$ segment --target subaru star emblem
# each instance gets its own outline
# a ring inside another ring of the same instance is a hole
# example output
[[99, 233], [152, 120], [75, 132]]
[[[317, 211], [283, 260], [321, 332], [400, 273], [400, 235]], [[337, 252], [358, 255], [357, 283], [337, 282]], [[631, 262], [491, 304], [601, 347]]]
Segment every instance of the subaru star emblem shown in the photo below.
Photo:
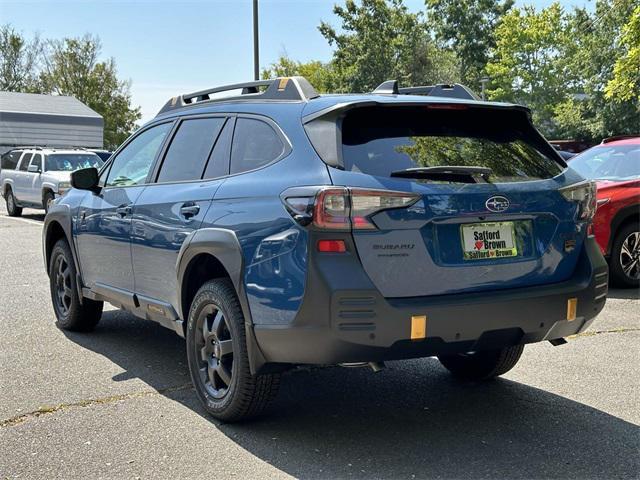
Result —
[[509, 200], [503, 196], [491, 196], [485, 203], [487, 210], [498, 213], [506, 211], [509, 208], [510, 204]]

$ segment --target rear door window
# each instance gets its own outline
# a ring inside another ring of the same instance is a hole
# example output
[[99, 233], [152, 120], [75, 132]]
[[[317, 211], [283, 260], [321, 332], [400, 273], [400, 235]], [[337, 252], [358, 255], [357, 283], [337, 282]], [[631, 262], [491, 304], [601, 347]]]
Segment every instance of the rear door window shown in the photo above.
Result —
[[365, 107], [355, 109], [344, 117], [342, 128], [342, 152], [345, 171], [354, 171], [377, 176], [390, 176], [392, 172], [419, 167], [462, 166], [488, 167], [492, 172], [488, 178], [490, 182], [511, 182], [551, 178], [561, 172], [563, 168], [554, 158], [549, 146], [533, 131], [521, 112], [512, 112], [504, 110], [459, 107], [449, 109], [423, 107]]
[[33, 155], [34, 154], [28, 153], [22, 157], [19, 167], [19, 171], [27, 171], [28, 169], [29, 164]]
[[212, 153], [214, 145], [220, 133], [225, 122], [225, 117], [186, 119], [180, 125], [170, 144], [159, 172], [157, 182], [175, 182], [201, 179], [209, 158]]
[[229, 174], [230, 154], [234, 126], [235, 120], [231, 118], [226, 123], [223, 129], [219, 135], [212, 152], [209, 158], [203, 178], [208, 179], [216, 178], [227, 175]]
[[231, 154], [231, 173], [234, 174], [256, 169], [274, 161], [284, 153], [285, 145], [273, 128], [267, 122], [252, 118], [238, 118], [236, 122]]

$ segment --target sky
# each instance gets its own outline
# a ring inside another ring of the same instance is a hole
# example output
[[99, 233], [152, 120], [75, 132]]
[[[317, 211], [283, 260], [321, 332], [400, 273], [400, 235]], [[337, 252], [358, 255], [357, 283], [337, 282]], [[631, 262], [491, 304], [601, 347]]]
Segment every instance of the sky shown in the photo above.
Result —
[[[132, 105], [141, 107], [141, 124], [151, 119], [168, 99], [179, 94], [224, 84], [253, 80], [252, 0], [190, 0], [186, 1], [150, 0], [0, 0], [0, 24], [8, 23], [28, 38], [37, 32], [44, 38], [58, 38], [91, 34], [101, 38], [103, 58], [112, 57], [116, 60], [119, 78], [131, 80]], [[325, 61], [331, 58], [331, 48], [316, 28], [322, 20], [338, 27], [338, 21], [331, 11], [337, 0], [259, 0], [260, 61], [261, 69], [274, 62], [284, 53], [299, 61], [320, 60]], [[591, 0], [560, 0], [563, 7], [581, 6], [594, 8]], [[553, 0], [516, 0], [516, 5], [532, 5], [542, 8], [551, 4]], [[424, 10], [424, 0], [404, 0], [411, 11]]]

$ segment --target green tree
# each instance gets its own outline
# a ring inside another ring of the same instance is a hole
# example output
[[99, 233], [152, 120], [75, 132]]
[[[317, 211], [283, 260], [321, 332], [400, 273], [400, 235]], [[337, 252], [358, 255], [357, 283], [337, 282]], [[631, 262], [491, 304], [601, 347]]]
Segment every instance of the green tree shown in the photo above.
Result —
[[634, 99], [640, 102], [640, 5], [632, 13], [628, 21], [622, 30], [621, 41], [621, 45], [626, 51], [623, 55], [616, 60], [613, 73], [613, 78], [609, 81], [605, 90], [605, 95], [607, 99], [619, 102], [629, 101]]
[[31, 40], [26, 39], [9, 25], [0, 25], [0, 91], [39, 92], [38, 76], [39, 62], [42, 52], [42, 43], [37, 35]]
[[335, 90], [335, 82], [334, 73], [331, 64], [318, 61], [312, 61], [304, 63], [290, 59], [285, 52], [279, 58], [277, 62], [273, 63], [262, 71], [261, 76], [265, 79], [278, 77], [299, 76], [305, 77], [314, 87], [320, 93], [326, 93]]
[[464, 83], [474, 88], [478, 88], [480, 79], [484, 76], [484, 70], [488, 60], [488, 52], [495, 47], [495, 30], [503, 17], [511, 8], [514, 0], [425, 0], [428, 14], [428, 23], [433, 29], [437, 39], [444, 45], [454, 51], [460, 62], [460, 76]]
[[[618, 94], [619, 90], [615, 81], [617, 60], [622, 60], [621, 66], [628, 59], [633, 60], [634, 45], [638, 45], [638, 35], [629, 37], [625, 35], [627, 28], [634, 28], [633, 13], [637, 7], [637, 0], [596, 0], [595, 11], [591, 13], [583, 9], [574, 10], [570, 20], [570, 28], [565, 65], [565, 77], [571, 80], [570, 88], [578, 94], [569, 96], [566, 100], [555, 107], [555, 123], [561, 136], [596, 142], [605, 137], [613, 135], [638, 133], [640, 129], [640, 105], [637, 97], [629, 98]], [[633, 76], [633, 62], [630, 72]]]
[[492, 57], [485, 68], [492, 82], [488, 91], [489, 99], [514, 102], [529, 106], [532, 110], [535, 124], [547, 135], [555, 135], [557, 130], [554, 120], [556, 106], [566, 100], [572, 92], [569, 87], [573, 79], [566, 77], [567, 72], [564, 57], [569, 31], [568, 20], [559, 4], [555, 3], [539, 12], [532, 6], [510, 10], [502, 19], [496, 30], [496, 46], [491, 53]]
[[335, 6], [333, 11], [342, 24], [338, 30], [325, 22], [321, 22], [319, 29], [322, 34], [335, 49], [331, 65], [334, 76], [334, 84], [336, 91], [351, 92], [369, 92], [385, 80], [396, 79], [403, 85], [417, 85], [441, 82], [453, 82], [459, 80], [457, 59], [453, 53], [436, 48], [431, 39], [421, 13], [409, 13], [402, 0], [363, 0], [358, 3], [353, 0], [347, 0], [344, 6]]
[[130, 83], [118, 79], [115, 61], [111, 58], [105, 61], [99, 61], [101, 46], [99, 39], [87, 35], [81, 38], [66, 38], [62, 40], [49, 42], [45, 60], [45, 66], [40, 78], [44, 92], [62, 95], [72, 95], [104, 117], [104, 142], [106, 148], [114, 149], [127, 138], [136, 127], [136, 121], [141, 117], [139, 109], [131, 106]]

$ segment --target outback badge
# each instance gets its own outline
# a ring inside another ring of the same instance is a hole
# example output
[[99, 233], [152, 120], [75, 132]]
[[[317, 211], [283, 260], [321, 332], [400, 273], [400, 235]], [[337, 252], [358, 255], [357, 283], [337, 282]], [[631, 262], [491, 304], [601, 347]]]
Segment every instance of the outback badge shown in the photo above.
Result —
[[510, 201], [506, 197], [502, 196], [492, 196], [485, 202], [485, 206], [489, 211], [498, 213], [506, 211], [510, 205]]

